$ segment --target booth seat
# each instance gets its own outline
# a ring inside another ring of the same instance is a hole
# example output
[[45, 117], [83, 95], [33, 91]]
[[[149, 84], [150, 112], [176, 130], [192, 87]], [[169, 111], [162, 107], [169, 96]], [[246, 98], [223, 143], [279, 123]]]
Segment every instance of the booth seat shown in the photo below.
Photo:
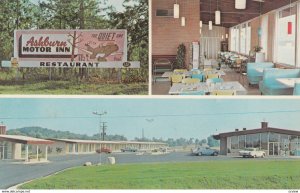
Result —
[[268, 62], [261, 62], [257, 63], [247, 63], [247, 77], [250, 85], [251, 84], [259, 84], [259, 81], [261, 81], [263, 76], [263, 72], [259, 72], [255, 69], [275, 68], [274, 67], [274, 63]]
[[271, 68], [269, 69], [264, 69], [263, 76], [263, 80], [259, 82], [259, 88], [260, 92], [264, 95], [293, 95], [293, 88], [287, 86], [283, 84], [276, 80], [276, 79], [281, 78], [299, 78], [300, 76], [300, 69], [285, 69]]
[[300, 96], [300, 82], [296, 82], [294, 88], [294, 90], [293, 94], [299, 96]]

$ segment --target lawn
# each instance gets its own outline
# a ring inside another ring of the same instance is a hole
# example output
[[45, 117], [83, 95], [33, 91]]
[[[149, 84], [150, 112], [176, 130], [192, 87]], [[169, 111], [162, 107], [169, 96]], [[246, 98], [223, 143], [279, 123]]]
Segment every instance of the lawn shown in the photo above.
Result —
[[0, 85], [0, 94], [26, 94], [59, 95], [63, 94], [68, 95], [148, 95], [148, 84], [146, 83], [117, 84], [107, 84], [103, 83], [99, 84], [91, 83], [80, 83], [69, 81], [44, 81], [46, 82], [31, 83], [27, 83], [7, 85]]
[[177, 163], [136, 164], [124, 165], [108, 165], [102, 166], [80, 167], [64, 171], [55, 175], [35, 180], [20, 187], [22, 189], [300, 189], [300, 160], [254, 160], [250, 159], [248, 160], [220, 161], [199, 162]]

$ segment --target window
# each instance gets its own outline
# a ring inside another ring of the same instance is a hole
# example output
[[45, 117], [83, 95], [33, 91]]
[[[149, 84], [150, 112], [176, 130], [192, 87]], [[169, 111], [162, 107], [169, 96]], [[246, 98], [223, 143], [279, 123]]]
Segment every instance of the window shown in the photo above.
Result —
[[296, 22], [296, 13], [297, 7], [295, 4], [293, 7], [284, 9], [277, 12], [276, 27], [276, 35], [275, 39], [276, 43], [275, 49], [276, 47], [276, 56], [275, 58], [276, 62], [289, 65], [295, 66], [296, 64], [296, 31], [297, 27]]
[[268, 15], [266, 15], [262, 17], [261, 24], [261, 43], [262, 51], [265, 55], [265, 59], [267, 59], [268, 45]]
[[274, 133], [270, 133], [269, 136], [269, 142], [279, 142], [279, 134]]
[[261, 133], [261, 149], [266, 150], [268, 150], [268, 133]]
[[231, 139], [231, 149], [239, 149], [239, 148], [238, 145], [239, 147], [238, 137], [239, 136], [232, 136]]
[[159, 17], [173, 17], [174, 13], [174, 10], [172, 9], [157, 9], [156, 12], [156, 16]]
[[249, 23], [246, 23], [242, 24], [232, 28], [230, 28], [230, 35], [231, 33], [230, 41], [231, 51], [234, 51], [243, 54], [249, 54], [249, 53], [251, 49], [251, 28], [249, 25]]
[[245, 135], [241, 135], [240, 137], [239, 135], [239, 149], [244, 149], [245, 147], [245, 142], [246, 136]]
[[246, 24], [243, 24], [240, 30], [240, 53], [245, 54], [246, 54]]

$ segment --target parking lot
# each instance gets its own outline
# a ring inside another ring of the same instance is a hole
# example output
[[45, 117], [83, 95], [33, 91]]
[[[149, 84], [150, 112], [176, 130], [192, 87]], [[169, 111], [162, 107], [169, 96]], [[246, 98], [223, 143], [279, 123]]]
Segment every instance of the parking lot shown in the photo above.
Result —
[[[0, 189], [5, 189], [20, 183], [45, 176], [49, 175], [67, 168], [83, 165], [86, 162], [91, 162], [95, 164], [99, 163], [99, 154], [88, 154], [84, 155], [65, 155], [53, 157], [49, 157], [50, 163], [28, 164], [24, 164], [16, 162], [10, 161], [0, 161]], [[172, 152], [172, 153], [160, 155], [136, 155], [136, 153], [121, 153], [105, 154], [101, 154], [101, 161], [103, 164], [107, 164], [107, 157], [115, 157], [116, 164], [147, 163], [152, 163], [175, 162], [196, 162], [218, 160], [220, 161], [225, 160], [237, 160], [244, 159], [239, 157], [217, 156], [191, 156], [189, 152]], [[289, 158], [275, 158], [278, 159], [291, 159]], [[273, 158], [262, 158], [265, 159], [275, 159]], [[258, 160], [262, 160], [259, 157]]]

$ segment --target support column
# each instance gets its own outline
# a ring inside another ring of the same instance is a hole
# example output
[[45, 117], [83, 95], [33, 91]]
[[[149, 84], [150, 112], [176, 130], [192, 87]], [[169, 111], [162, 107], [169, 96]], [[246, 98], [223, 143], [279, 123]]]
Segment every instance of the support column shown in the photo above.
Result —
[[45, 151], [45, 159], [47, 162], [48, 158], [47, 160], [48, 156], [48, 146], [46, 144]]
[[2, 160], [4, 160], [5, 146], [3, 142], [2, 151]]
[[28, 162], [29, 161], [28, 148], [28, 144], [26, 144], [25, 147], [25, 161]]
[[75, 146], [76, 146], [74, 142], [72, 145], [72, 152], [75, 153], [76, 149], [75, 151]]
[[39, 153], [38, 149], [39, 151], [39, 146], [37, 145], [36, 151], [37, 155], [36, 158], [38, 162], [39, 156], [38, 152]]

